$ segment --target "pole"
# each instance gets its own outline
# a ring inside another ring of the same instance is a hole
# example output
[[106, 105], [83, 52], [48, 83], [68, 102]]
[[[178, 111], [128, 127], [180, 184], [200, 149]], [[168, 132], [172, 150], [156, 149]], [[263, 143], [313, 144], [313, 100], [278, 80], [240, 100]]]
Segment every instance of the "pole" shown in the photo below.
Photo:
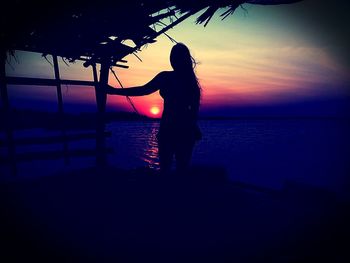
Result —
[[14, 137], [13, 126], [13, 118], [12, 113], [10, 109], [10, 105], [8, 95], [6, 80], [6, 71], [5, 67], [6, 63], [6, 50], [1, 49], [0, 52], [0, 92], [3, 112], [2, 113], [4, 117], [2, 120], [3, 121], [2, 126], [5, 126], [6, 136], [8, 143], [8, 157], [12, 175], [16, 175], [17, 171], [15, 151]]
[[97, 107], [98, 113], [97, 111], [96, 132], [97, 136], [96, 137], [96, 145], [97, 151], [96, 160], [96, 164], [98, 168], [102, 168], [106, 167], [107, 163], [107, 158], [105, 150], [105, 138], [104, 134], [105, 128], [105, 114], [107, 95], [102, 91], [103, 85], [108, 85], [109, 71], [110, 64], [107, 58], [104, 58], [101, 62], [99, 82], [97, 79], [96, 65], [93, 65], [93, 75], [95, 83], [99, 83], [95, 85], [96, 99]]
[[60, 77], [58, 62], [57, 56], [56, 55], [52, 55], [53, 59], [54, 69], [54, 73], [56, 82], [58, 103], [58, 110], [59, 114], [63, 114], [63, 101], [61, 88]]
[[57, 91], [58, 111], [59, 121], [61, 128], [61, 132], [63, 139], [63, 147], [65, 163], [68, 164], [70, 163], [69, 158], [69, 151], [68, 142], [66, 139], [67, 136], [66, 131], [66, 126], [64, 117], [63, 100], [61, 84], [60, 74], [59, 70], [58, 59], [56, 55], [52, 55], [54, 68], [54, 72]]

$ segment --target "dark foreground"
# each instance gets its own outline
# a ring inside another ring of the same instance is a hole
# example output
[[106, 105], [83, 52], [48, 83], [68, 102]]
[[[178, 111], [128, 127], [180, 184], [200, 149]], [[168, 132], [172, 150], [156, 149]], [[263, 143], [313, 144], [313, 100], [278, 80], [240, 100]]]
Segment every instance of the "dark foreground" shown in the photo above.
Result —
[[155, 172], [146, 170], [123, 171], [110, 168], [102, 172], [91, 169], [69, 174], [47, 177], [1, 184], [1, 262], [194, 262], [350, 262], [348, 253], [349, 243], [349, 203], [337, 199], [333, 194], [317, 189], [289, 182], [281, 192], [225, 181], [225, 172], [219, 169], [197, 168], [189, 175], [175, 175], [163, 177]]

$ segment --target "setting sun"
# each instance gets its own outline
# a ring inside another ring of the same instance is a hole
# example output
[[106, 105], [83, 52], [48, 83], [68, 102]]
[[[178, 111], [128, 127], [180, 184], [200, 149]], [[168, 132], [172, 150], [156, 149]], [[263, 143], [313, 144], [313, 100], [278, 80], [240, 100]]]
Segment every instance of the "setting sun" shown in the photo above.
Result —
[[150, 108], [150, 112], [154, 115], [158, 115], [158, 114], [160, 111], [159, 107], [155, 106], [154, 106]]

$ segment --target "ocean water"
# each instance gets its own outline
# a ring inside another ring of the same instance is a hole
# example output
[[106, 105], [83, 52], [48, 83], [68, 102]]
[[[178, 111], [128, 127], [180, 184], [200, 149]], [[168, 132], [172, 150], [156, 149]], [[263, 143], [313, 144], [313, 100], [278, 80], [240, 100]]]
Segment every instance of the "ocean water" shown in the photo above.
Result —
[[[349, 139], [350, 131], [348, 121], [335, 119], [284, 119], [247, 120], [205, 120], [198, 122], [203, 134], [203, 139], [196, 144], [193, 155], [192, 164], [198, 166], [224, 169], [231, 180], [280, 190], [286, 182], [291, 181], [323, 188], [332, 191], [344, 193], [349, 191], [348, 166], [350, 155]], [[106, 130], [111, 131], [112, 135], [107, 141], [107, 145], [113, 149], [113, 153], [108, 155], [109, 164], [118, 168], [131, 169], [146, 167], [159, 170], [158, 151], [156, 137], [159, 125], [158, 121], [117, 121], [107, 124]], [[88, 157], [70, 158], [69, 160], [35, 161], [20, 163], [17, 168], [19, 176], [28, 176], [53, 173], [62, 170], [77, 169], [95, 165], [95, 157]], [[46, 146], [17, 147], [15, 151], [19, 153], [31, 150], [47, 150], [62, 149], [62, 144], [50, 145], [50, 149]], [[16, 138], [30, 135], [40, 136], [56, 133], [43, 130], [26, 130], [15, 133]], [[72, 142], [68, 145], [69, 149], [79, 149], [93, 147], [96, 141], [91, 140]], [[6, 150], [2, 146], [1, 154], [6, 154]], [[4, 175], [6, 171], [2, 164], [1, 170]]]
[[[203, 134], [203, 139], [197, 143], [194, 150], [192, 164], [198, 166], [207, 166], [224, 168], [231, 180], [244, 182], [272, 188], [281, 188], [286, 181], [295, 181], [320, 187], [335, 191], [346, 191], [348, 172], [347, 166], [350, 160], [349, 149], [349, 125], [346, 121], [330, 119], [316, 119], [294, 120], [287, 119], [285, 120], [214, 120], [200, 121], [199, 125]], [[112, 131], [113, 135], [109, 142], [114, 148], [115, 152], [108, 157], [111, 164], [128, 169], [138, 167], [160, 168], [157, 152], [156, 134], [159, 126], [159, 122], [116, 122], [108, 124], [108, 129]]]

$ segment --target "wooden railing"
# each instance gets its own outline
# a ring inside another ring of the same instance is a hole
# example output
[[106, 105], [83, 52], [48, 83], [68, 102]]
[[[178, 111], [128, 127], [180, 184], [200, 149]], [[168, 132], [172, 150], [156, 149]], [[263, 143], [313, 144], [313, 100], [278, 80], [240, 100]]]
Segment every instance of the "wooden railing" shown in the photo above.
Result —
[[[97, 144], [90, 141], [94, 139], [97, 143], [98, 138], [102, 134], [99, 134], [95, 131], [91, 131], [87, 132], [71, 133], [66, 132], [62, 134], [42, 137], [18, 137], [17, 139], [12, 131], [11, 138], [8, 137], [8, 131], [4, 138], [0, 139], [0, 147], [2, 154], [0, 154], [0, 165], [10, 167], [10, 173], [13, 175], [17, 175], [18, 171], [17, 167], [20, 162], [45, 161], [59, 159], [65, 160], [65, 164], [68, 165], [71, 159], [77, 157], [95, 157], [97, 162], [101, 154], [105, 156], [113, 152], [111, 147], [102, 148], [97, 146]], [[78, 147], [70, 148], [69, 142], [85, 141], [89, 141], [89, 143], [85, 143], [84, 147], [76, 148]], [[43, 146], [41, 150], [17, 151], [24, 146]], [[45, 149], [45, 146], [56, 145], [54, 144], [62, 145], [61, 149], [55, 149], [53, 150]], [[111, 136], [111, 132], [106, 131], [102, 133], [103, 139]]]
[[[95, 140], [97, 142], [97, 137], [102, 135], [95, 131], [91, 131], [87, 132], [71, 133], [65, 132], [64, 134], [41, 137], [17, 137], [12, 136], [12, 140], [8, 140], [8, 138], [0, 139], [0, 147], [3, 152], [7, 152], [7, 154], [0, 154], [0, 165], [5, 166], [9, 166], [12, 175], [17, 175], [18, 171], [17, 167], [20, 162], [45, 161], [59, 159], [65, 160], [66, 165], [69, 165], [71, 159], [77, 157], [95, 157], [97, 162], [98, 157], [102, 154], [106, 155], [113, 152], [112, 147], [107, 147], [101, 148], [97, 146], [97, 143], [94, 145], [88, 144], [84, 144], [84, 147], [70, 149], [69, 143], [72, 142], [91, 140]], [[48, 149], [39, 150], [17, 151], [19, 147], [28, 146], [34, 146], [38, 145], [45, 146], [55, 145], [53, 144], [60, 144], [62, 145], [61, 149], [47, 150]], [[111, 132], [104, 131], [101, 138], [104, 139], [111, 136]], [[89, 165], [95, 165], [94, 163]]]
[[[104, 115], [106, 104], [106, 94], [100, 90], [100, 86], [108, 84], [108, 80], [110, 61], [106, 58], [101, 62], [100, 73], [98, 76], [95, 62], [91, 64], [93, 81], [77, 80], [64, 80], [60, 78], [60, 74], [57, 56], [56, 54], [51, 54], [53, 63], [54, 74], [55, 78], [51, 79], [20, 77], [12, 77], [6, 76], [5, 64], [6, 62], [6, 52], [0, 49], [0, 85], [1, 105], [3, 112], [3, 117], [0, 123], [5, 134], [4, 138], [0, 142], [0, 148], [7, 148], [7, 154], [0, 156], [0, 165], [8, 165], [12, 167], [12, 174], [17, 174], [17, 162], [31, 161], [38, 159], [44, 160], [62, 158], [66, 160], [73, 156], [87, 156], [96, 155], [96, 165], [100, 167], [107, 165], [107, 154], [111, 152], [111, 149], [105, 146], [105, 138], [111, 134], [105, 131], [105, 126]], [[61, 84], [72, 85], [89, 86], [95, 88], [96, 100], [98, 112], [97, 119], [93, 133], [70, 134], [64, 126], [60, 129], [61, 135], [48, 137], [36, 138], [16, 138], [14, 135], [14, 122], [10, 103], [7, 90], [9, 85], [24, 85], [47, 86], [52, 86], [56, 87], [57, 93], [57, 111], [64, 125], [64, 107], [61, 89]], [[18, 153], [15, 148], [21, 145], [39, 145], [52, 144], [55, 143], [63, 143], [63, 149], [58, 151], [48, 151], [25, 153]], [[79, 140], [90, 139], [94, 137], [96, 143], [94, 149], [69, 149], [69, 142]]]

